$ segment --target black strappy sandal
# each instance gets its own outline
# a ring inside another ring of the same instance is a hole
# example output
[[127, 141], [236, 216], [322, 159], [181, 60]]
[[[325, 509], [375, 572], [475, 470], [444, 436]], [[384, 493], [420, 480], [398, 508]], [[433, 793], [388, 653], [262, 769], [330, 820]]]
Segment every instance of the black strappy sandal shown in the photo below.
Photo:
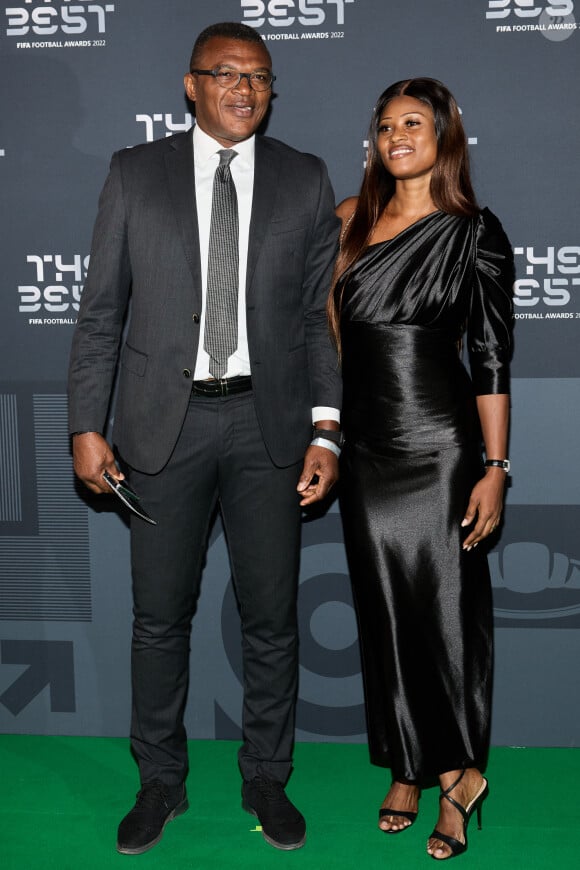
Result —
[[388, 830], [380, 829], [383, 833], [390, 834], [396, 834], [401, 833], [411, 827], [417, 817], [418, 813], [409, 811], [399, 811], [388, 808], [381, 808], [379, 811], [379, 821], [386, 816], [396, 816], [403, 817], [409, 820], [410, 824], [398, 829], [392, 829]]
[[464, 843], [435, 829], [432, 833], [430, 839], [439, 839], [451, 848], [451, 853], [445, 858], [438, 858], [433, 854], [430, 856], [436, 860], [446, 860], [458, 856], [466, 851], [468, 847], [467, 834], [467, 829], [472, 813], [477, 810], [478, 829], [481, 830], [482, 803], [488, 795], [489, 791], [487, 780], [483, 777], [482, 785], [478, 793], [469, 804], [465, 808], [451, 797], [449, 794], [459, 783], [465, 774], [465, 770], [463, 770], [457, 780], [448, 788], [440, 792], [439, 799], [444, 799], [450, 802], [453, 806], [462, 815], [463, 823]]
[[[397, 834], [409, 829], [415, 821], [418, 815], [418, 812], [399, 810], [386, 807], [379, 808], [379, 823], [385, 816], [398, 816], [407, 819], [410, 823], [410, 824], [398, 829], [385, 830], [381, 828], [379, 829], [387, 834]], [[422, 795], [420, 789], [418, 789], [418, 801]]]

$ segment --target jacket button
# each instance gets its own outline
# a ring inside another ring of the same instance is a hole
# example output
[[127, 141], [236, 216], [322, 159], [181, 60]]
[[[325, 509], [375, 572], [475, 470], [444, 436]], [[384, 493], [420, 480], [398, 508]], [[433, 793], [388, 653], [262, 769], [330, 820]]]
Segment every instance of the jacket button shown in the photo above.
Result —
[[195, 313], [192, 316], [193, 321], [196, 325], [197, 324], [200, 322], [200, 318], [199, 314]]
[[191, 378], [191, 372], [188, 368], [184, 369], [182, 373], [185, 378]]

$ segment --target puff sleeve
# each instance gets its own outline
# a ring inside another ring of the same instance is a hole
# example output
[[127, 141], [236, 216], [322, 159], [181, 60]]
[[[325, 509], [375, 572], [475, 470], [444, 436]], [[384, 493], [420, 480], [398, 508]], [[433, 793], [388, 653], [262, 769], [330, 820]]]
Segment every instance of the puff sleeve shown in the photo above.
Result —
[[471, 301], [467, 327], [467, 343], [472, 381], [477, 395], [509, 393], [509, 369], [512, 350], [514, 262], [512, 248], [499, 220], [490, 210], [485, 207], [477, 219], [475, 232], [474, 275]]

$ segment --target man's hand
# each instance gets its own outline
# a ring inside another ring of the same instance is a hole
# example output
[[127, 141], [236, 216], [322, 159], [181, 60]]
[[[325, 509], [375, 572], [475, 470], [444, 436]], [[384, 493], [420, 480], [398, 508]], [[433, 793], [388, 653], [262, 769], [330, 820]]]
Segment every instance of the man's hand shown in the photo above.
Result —
[[113, 453], [107, 441], [97, 431], [78, 434], [73, 436], [73, 459], [74, 471], [81, 481], [94, 493], [109, 493], [110, 489], [103, 479], [103, 473], [106, 469], [115, 479], [123, 479], [124, 475], [117, 467]]
[[332, 450], [319, 446], [309, 446], [305, 455], [302, 473], [297, 486], [297, 491], [302, 495], [301, 506], [305, 506], [320, 500], [324, 498], [338, 479], [339, 473], [338, 458]]

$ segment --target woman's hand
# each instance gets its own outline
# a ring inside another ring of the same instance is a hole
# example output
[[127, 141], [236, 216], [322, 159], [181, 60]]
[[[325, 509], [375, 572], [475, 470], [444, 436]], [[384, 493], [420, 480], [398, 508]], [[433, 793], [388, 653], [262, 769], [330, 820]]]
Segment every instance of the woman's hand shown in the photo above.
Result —
[[465, 527], [476, 521], [474, 527], [466, 538], [463, 544], [463, 550], [470, 550], [497, 528], [501, 518], [506, 475], [505, 471], [500, 468], [491, 467], [486, 469], [486, 474], [473, 488], [466, 513], [460, 526]]
[[[463, 549], [470, 550], [497, 528], [502, 512], [506, 473], [502, 468], [493, 466], [486, 468], [485, 476], [475, 485], [472, 491], [466, 513], [461, 525], [465, 527], [475, 522], [474, 526], [463, 543]], [[486, 454], [487, 458], [502, 459], [506, 457], [509, 416], [509, 394], [485, 394], [476, 396], [477, 407], [481, 425]]]

